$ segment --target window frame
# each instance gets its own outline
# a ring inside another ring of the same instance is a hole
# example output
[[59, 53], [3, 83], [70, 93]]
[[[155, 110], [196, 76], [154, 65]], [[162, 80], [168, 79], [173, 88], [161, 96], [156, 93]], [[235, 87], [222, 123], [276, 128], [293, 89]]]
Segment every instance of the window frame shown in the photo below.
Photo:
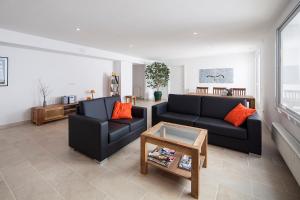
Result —
[[276, 30], [276, 88], [277, 86], [276, 93], [276, 102], [278, 110], [280, 113], [282, 112], [286, 114], [288, 119], [292, 118], [294, 122], [296, 122], [300, 127], [300, 114], [299, 114], [285, 106], [281, 103], [281, 74], [282, 70], [281, 61], [282, 61], [281, 54], [281, 46], [282, 48], [281, 41], [281, 34], [284, 29], [294, 18], [297, 14], [300, 14], [300, 1], [296, 6], [285, 19], [282, 23]]

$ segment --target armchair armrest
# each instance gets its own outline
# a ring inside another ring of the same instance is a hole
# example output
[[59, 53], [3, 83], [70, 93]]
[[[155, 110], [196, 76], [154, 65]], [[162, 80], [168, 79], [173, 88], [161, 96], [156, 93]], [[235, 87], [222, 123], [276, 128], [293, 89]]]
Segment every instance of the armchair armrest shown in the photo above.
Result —
[[144, 128], [147, 129], [147, 108], [135, 106], [133, 106], [132, 109], [132, 115], [133, 117], [142, 118], [143, 120]]
[[155, 105], [152, 106], [152, 126], [153, 126], [159, 122], [160, 121], [159, 119], [159, 115], [163, 114], [163, 113], [167, 112], [167, 106], [168, 102], [165, 102]]
[[92, 158], [97, 159], [95, 160], [101, 161], [107, 157], [108, 133], [108, 122], [85, 116], [79, 115], [69, 115], [69, 146], [80, 152], [81, 152]]
[[249, 144], [248, 142], [250, 152], [256, 154], [261, 155], [262, 149], [262, 131], [261, 120], [258, 114], [256, 113], [254, 113], [254, 114], [247, 118], [247, 128], [248, 136]]

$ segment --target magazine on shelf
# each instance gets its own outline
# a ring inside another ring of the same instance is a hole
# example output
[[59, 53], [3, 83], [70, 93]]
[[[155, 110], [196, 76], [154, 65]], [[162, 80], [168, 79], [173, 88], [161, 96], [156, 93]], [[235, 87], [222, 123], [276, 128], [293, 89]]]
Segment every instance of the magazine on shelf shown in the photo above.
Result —
[[167, 148], [163, 148], [157, 147], [152, 151], [148, 153], [148, 160], [152, 161], [160, 165], [167, 167], [169, 167], [171, 163], [175, 160], [175, 151]]
[[180, 160], [180, 161], [178, 165], [179, 168], [186, 170], [191, 171], [192, 160], [191, 156], [185, 155], [183, 155]]

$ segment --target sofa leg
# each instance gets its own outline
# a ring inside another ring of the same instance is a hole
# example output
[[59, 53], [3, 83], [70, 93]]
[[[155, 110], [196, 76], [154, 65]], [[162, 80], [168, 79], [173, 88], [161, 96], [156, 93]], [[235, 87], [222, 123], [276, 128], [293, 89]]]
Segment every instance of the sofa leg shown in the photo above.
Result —
[[105, 162], [106, 164], [108, 160], [108, 158], [105, 159], [101, 161], [101, 162], [97, 160], [96, 159], [96, 163], [100, 165], [100, 166], [104, 166]]

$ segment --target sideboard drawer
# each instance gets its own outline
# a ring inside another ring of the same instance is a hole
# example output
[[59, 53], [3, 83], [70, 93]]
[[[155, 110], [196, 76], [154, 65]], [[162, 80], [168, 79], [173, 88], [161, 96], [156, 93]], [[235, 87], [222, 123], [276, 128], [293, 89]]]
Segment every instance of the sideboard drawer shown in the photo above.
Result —
[[58, 107], [49, 109], [45, 109], [45, 116], [44, 120], [47, 121], [55, 120], [59, 119], [64, 118], [64, 107], [62, 106]]

